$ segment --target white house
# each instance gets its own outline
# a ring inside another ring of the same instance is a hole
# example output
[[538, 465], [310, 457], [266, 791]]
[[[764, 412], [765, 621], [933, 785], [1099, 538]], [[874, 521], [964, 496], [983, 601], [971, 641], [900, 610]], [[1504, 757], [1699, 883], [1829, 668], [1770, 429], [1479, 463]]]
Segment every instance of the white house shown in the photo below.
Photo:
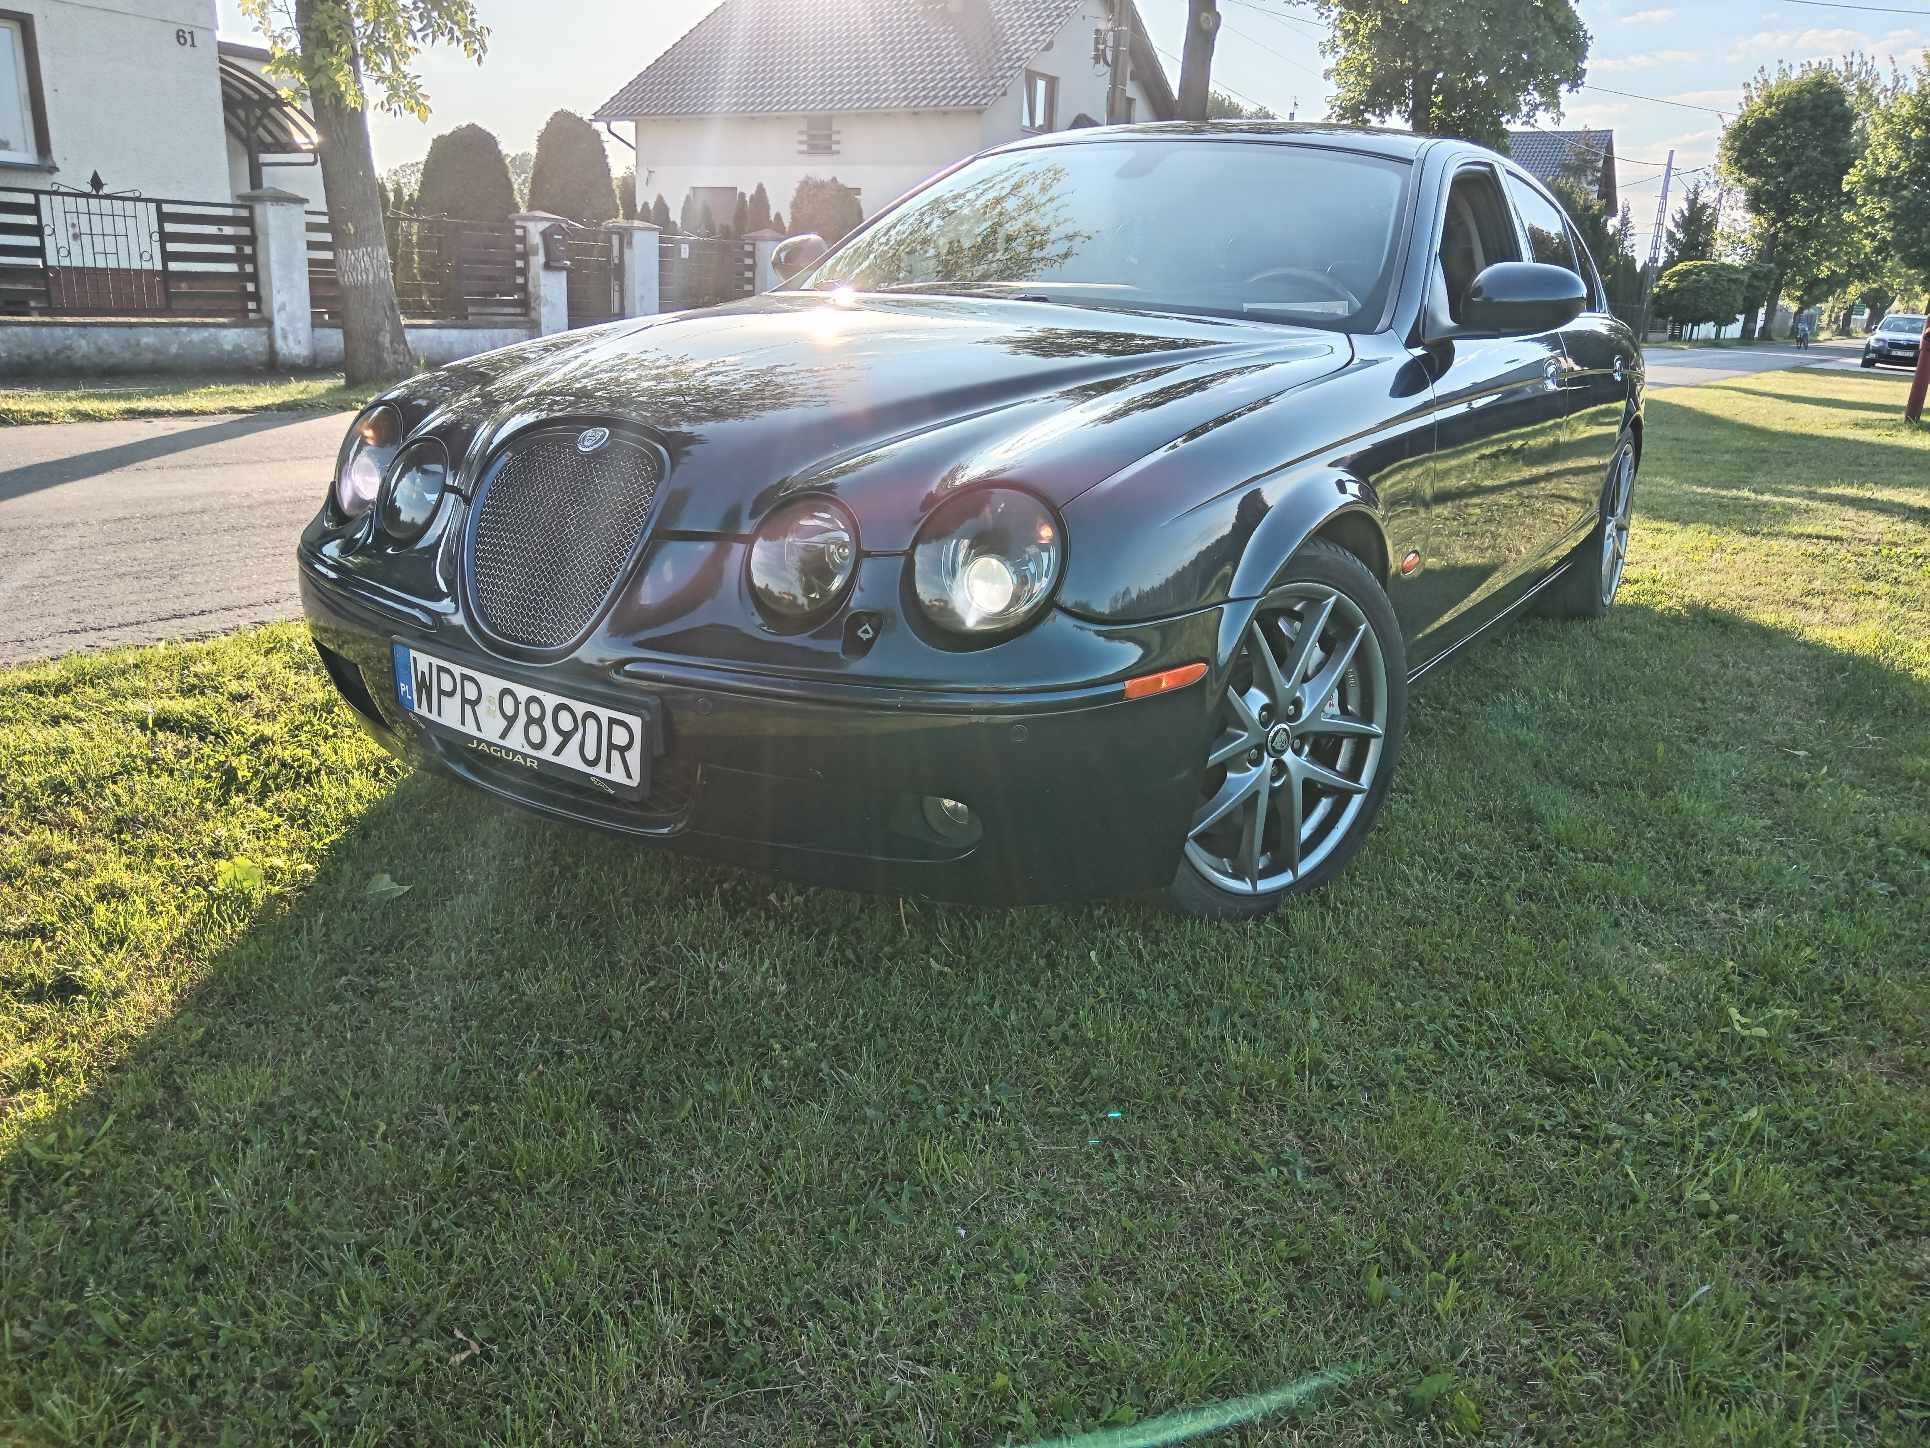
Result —
[[267, 52], [218, 40], [216, 0], [0, 0], [0, 188], [86, 191], [97, 174], [105, 191], [218, 203], [261, 184], [299, 192], [319, 206], [322, 194], [312, 122], [259, 76]]
[[[694, 188], [706, 199], [765, 185], [774, 210], [787, 210], [797, 183], [807, 177], [833, 178], [856, 191], [867, 216], [958, 158], [1025, 135], [1105, 122], [1109, 72], [1095, 54], [1111, 24], [1113, 0], [725, 0], [595, 113], [595, 120], [634, 126], [639, 205], [662, 193], [675, 213]], [[1169, 119], [1177, 112], [1173, 92], [1131, 1], [1119, 0], [1130, 35], [1123, 119]]]

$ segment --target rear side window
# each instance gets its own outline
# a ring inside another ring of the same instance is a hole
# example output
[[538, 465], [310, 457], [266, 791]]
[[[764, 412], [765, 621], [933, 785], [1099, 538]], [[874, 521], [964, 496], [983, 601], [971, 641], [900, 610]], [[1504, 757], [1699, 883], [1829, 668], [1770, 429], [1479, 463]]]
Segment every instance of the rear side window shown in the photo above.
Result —
[[1528, 232], [1532, 261], [1564, 267], [1587, 280], [1573, 250], [1565, 218], [1557, 207], [1537, 191], [1511, 176], [1508, 181], [1509, 189]]

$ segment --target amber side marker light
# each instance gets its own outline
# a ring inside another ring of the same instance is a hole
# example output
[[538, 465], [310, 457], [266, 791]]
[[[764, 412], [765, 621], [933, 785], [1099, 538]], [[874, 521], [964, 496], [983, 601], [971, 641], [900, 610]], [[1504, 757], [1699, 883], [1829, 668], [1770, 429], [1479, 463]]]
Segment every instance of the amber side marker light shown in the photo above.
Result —
[[1129, 701], [1149, 697], [1188, 686], [1204, 677], [1208, 667], [1203, 661], [1190, 664], [1128, 680], [1124, 686], [1124, 698]]

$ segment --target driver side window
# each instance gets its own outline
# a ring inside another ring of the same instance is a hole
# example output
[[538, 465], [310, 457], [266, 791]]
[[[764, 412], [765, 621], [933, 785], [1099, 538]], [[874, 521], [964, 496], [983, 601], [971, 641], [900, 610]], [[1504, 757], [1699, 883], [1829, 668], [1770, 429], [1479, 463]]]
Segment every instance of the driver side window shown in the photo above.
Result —
[[1437, 266], [1437, 282], [1444, 290], [1443, 302], [1450, 318], [1460, 324], [1465, 299], [1476, 276], [1488, 266], [1501, 262], [1521, 260], [1516, 231], [1493, 173], [1478, 167], [1458, 173], [1451, 185]]

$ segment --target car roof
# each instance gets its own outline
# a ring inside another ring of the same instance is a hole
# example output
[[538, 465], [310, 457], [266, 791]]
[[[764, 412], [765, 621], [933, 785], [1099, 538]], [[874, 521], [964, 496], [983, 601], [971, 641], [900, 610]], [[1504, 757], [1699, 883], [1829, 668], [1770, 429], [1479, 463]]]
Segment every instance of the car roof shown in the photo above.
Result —
[[[1232, 120], [1203, 122], [1151, 122], [1105, 127], [1089, 127], [1026, 137], [996, 149], [1013, 150], [1035, 147], [1136, 139], [1224, 141], [1247, 140], [1295, 143], [1345, 149], [1390, 158], [1415, 160], [1432, 146], [1446, 144], [1443, 139], [1402, 130], [1277, 121]], [[1452, 143], [1473, 150], [1482, 149], [1466, 143]]]

